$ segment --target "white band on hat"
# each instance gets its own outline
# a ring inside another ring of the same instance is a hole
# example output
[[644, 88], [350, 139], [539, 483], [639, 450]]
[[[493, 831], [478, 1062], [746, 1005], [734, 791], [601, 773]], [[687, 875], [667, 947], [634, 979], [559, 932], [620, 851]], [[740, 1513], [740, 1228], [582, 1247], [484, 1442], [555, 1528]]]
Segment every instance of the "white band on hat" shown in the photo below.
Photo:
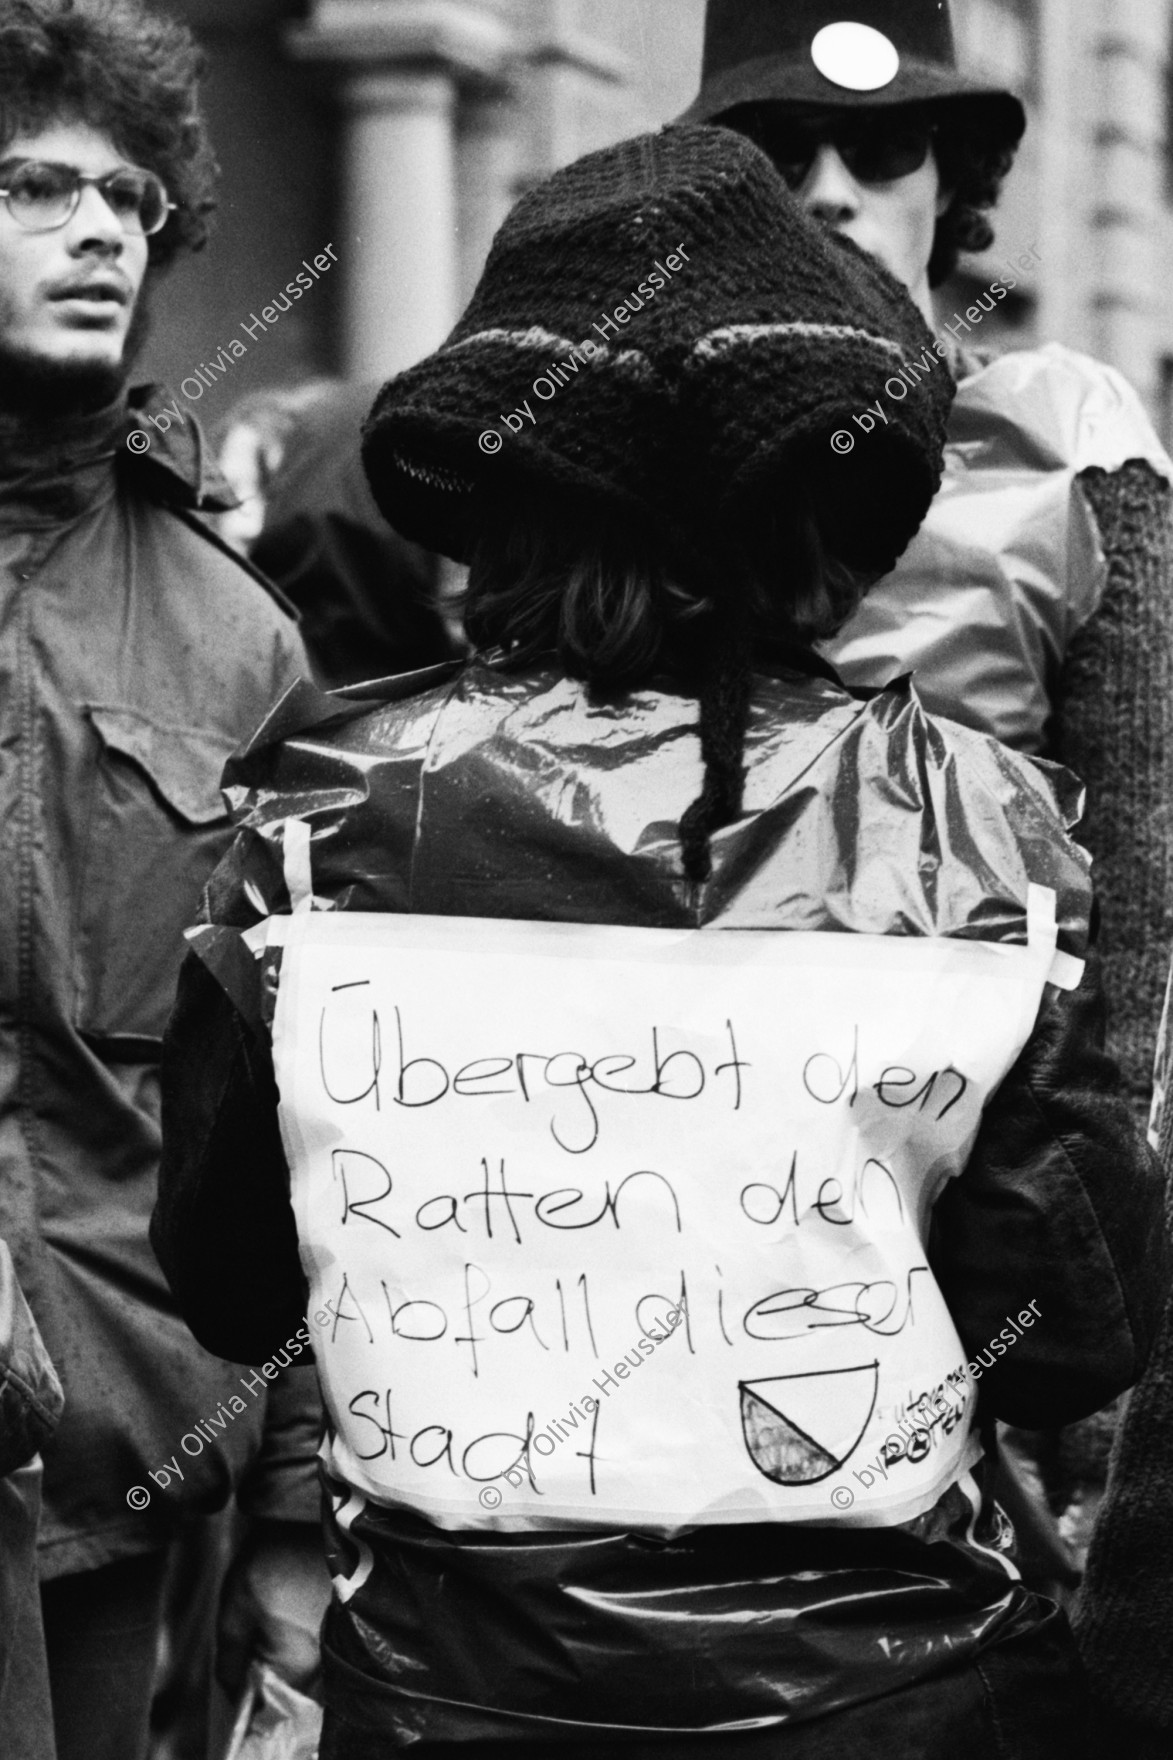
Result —
[[445, 345], [444, 353], [484, 346], [504, 346], [521, 351], [530, 351], [550, 356], [583, 354], [585, 364], [615, 366], [641, 381], [650, 380], [653, 370], [647, 355], [640, 350], [629, 348], [613, 349], [604, 342], [597, 342], [589, 338], [577, 342], [537, 326], [532, 326], [523, 331], [493, 328], [474, 333]]
[[696, 342], [692, 352], [703, 358], [714, 358], [736, 347], [776, 338], [807, 337], [829, 342], [860, 341], [887, 353], [900, 362], [904, 357], [901, 348], [893, 341], [854, 326], [806, 321], [793, 321], [768, 324], [736, 324], [721, 327], [710, 332]]

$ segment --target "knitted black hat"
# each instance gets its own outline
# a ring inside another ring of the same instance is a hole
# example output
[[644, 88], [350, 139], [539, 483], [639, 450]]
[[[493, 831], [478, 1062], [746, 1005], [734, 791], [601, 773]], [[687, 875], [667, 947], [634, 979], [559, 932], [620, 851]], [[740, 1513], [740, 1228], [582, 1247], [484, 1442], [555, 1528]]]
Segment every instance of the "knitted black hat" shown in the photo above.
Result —
[[680, 120], [689, 123], [720, 119], [745, 103], [775, 102], [818, 107], [872, 108], [932, 101], [977, 127], [992, 145], [1015, 147], [1026, 129], [1023, 105], [1009, 92], [959, 74], [948, 0], [853, 0], [845, 13], [841, 0], [708, 0], [701, 91]]
[[939, 483], [952, 382], [928, 329], [903, 288], [878, 263], [807, 216], [762, 152], [725, 129], [674, 127], [588, 155], [525, 195], [501, 227], [469, 308], [442, 349], [385, 385], [365, 426], [364, 458], [374, 494], [388, 520], [407, 537], [458, 559], [467, 559], [480, 511], [510, 478], [536, 490], [557, 484], [629, 509], [686, 543], [706, 543], [803, 448], [804, 467], [835, 514], [832, 546], [860, 568], [888, 571], [917, 528]]

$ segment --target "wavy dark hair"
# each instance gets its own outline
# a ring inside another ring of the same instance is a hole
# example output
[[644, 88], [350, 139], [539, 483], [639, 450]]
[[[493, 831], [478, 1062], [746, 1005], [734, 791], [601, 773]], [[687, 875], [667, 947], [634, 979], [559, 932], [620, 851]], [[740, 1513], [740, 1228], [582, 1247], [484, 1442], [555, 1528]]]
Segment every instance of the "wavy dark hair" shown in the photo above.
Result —
[[928, 268], [929, 285], [935, 289], [949, 279], [956, 270], [961, 251], [981, 253], [993, 246], [995, 235], [989, 214], [1000, 198], [1003, 183], [1013, 164], [1017, 148], [992, 139], [978, 124], [948, 107], [937, 109], [934, 118], [937, 129], [935, 153], [943, 186], [954, 193], [948, 209], [938, 218]]
[[151, 13], [136, 0], [4, 0], [0, 15], [0, 155], [18, 134], [38, 131], [61, 119], [80, 121], [106, 134], [127, 159], [159, 175], [177, 208], [161, 231], [149, 240], [151, 266], [162, 269], [182, 251], [198, 251], [207, 240], [217, 169], [198, 102], [198, 88], [205, 69], [205, 59], [187, 27]]
[[741, 509], [715, 556], [671, 540], [625, 509], [519, 484], [479, 508], [462, 610], [466, 632], [478, 650], [494, 650], [509, 669], [550, 660], [598, 690], [620, 692], [641, 686], [657, 671], [696, 681], [722, 631], [737, 625], [750, 649], [805, 646], [834, 634], [856, 608], [868, 582], [833, 554], [824, 539], [813, 492], [799, 475], [780, 494], [775, 487]]
[[519, 484], [480, 508], [463, 605], [465, 630], [476, 648], [507, 670], [551, 661], [601, 694], [615, 696], [642, 687], [659, 674], [698, 698], [704, 787], [680, 823], [685, 876], [699, 886], [711, 873], [710, 836], [740, 815], [744, 777], [743, 751], [756, 654], [803, 647], [834, 633], [856, 608], [869, 582], [841, 561], [825, 544], [814, 491], [798, 473], [780, 489], [775, 485], [741, 508], [716, 554], [670, 541], [630, 511]]
[[[961, 252], [983, 252], [991, 247], [995, 236], [989, 213], [999, 200], [1003, 183], [1014, 162], [1017, 150], [992, 134], [979, 106], [956, 102], [940, 104], [923, 103], [886, 107], [880, 113], [891, 118], [916, 116], [935, 127], [934, 150], [943, 187], [953, 191], [949, 206], [937, 220], [928, 268], [930, 287], [940, 287], [956, 270]], [[743, 105], [713, 120], [746, 136], [773, 158], [771, 140], [774, 121], [798, 110], [810, 117], [827, 115], [812, 108], [763, 101]]]

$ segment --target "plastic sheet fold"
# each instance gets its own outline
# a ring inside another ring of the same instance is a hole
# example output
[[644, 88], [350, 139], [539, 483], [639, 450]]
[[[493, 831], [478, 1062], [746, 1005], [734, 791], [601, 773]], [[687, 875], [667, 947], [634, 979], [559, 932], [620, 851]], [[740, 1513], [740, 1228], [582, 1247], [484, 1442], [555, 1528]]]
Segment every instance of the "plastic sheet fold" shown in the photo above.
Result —
[[712, 879], [695, 890], [682, 877], [677, 827], [702, 782], [696, 702], [666, 687], [647, 689], [622, 702], [592, 701], [583, 686], [552, 671], [511, 675], [476, 661], [362, 687], [367, 694], [327, 695], [297, 684], [225, 772], [225, 790], [242, 832], [208, 890], [208, 921], [239, 928], [291, 909], [283, 847], [287, 818], [309, 824], [313, 894], [317, 908], [624, 923], [647, 927], [791, 928], [1026, 942], [1026, 894], [1031, 881], [1055, 890], [1060, 949], [1082, 955], [1090, 906], [1089, 860], [1055, 836], [1056, 811], [1071, 829], [1082, 814], [1083, 791], [1067, 770], [1022, 758], [961, 727], [931, 722], [908, 680], [864, 703], [830, 682], [780, 670], [757, 680], [747, 744], [747, 779], [742, 817], [714, 837]]
[[1073, 637], [1096, 612], [1109, 574], [1094, 515], [1076, 479], [1090, 467], [1110, 472], [1137, 458], [1171, 482], [1173, 470], [1134, 391], [1116, 370], [1055, 343], [1042, 349], [1010, 352], [961, 380], [950, 423], [944, 482], [920, 530], [891, 574], [873, 589], [826, 651], [851, 684], [881, 688], [898, 675], [912, 671], [927, 708], [986, 731], [1023, 752], [1045, 751], [1057, 679]]

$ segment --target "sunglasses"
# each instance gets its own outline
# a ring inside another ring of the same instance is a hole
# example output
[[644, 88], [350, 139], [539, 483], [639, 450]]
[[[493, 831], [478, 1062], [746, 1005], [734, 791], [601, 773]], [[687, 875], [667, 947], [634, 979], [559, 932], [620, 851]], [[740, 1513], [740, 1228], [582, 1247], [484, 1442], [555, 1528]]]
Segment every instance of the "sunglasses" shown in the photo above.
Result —
[[169, 201], [165, 186], [153, 172], [131, 167], [117, 169], [100, 177], [84, 173], [69, 164], [35, 160], [16, 160], [0, 170], [0, 193], [12, 218], [25, 232], [45, 232], [63, 228], [77, 211], [84, 186], [94, 186], [119, 221], [125, 233], [135, 236], [152, 236], [161, 230], [176, 205]]
[[822, 146], [832, 145], [853, 178], [865, 185], [892, 182], [915, 173], [926, 163], [936, 131], [934, 124], [916, 119], [875, 117], [864, 120], [845, 117], [816, 122], [773, 118], [758, 140], [790, 188], [796, 191], [805, 181]]

